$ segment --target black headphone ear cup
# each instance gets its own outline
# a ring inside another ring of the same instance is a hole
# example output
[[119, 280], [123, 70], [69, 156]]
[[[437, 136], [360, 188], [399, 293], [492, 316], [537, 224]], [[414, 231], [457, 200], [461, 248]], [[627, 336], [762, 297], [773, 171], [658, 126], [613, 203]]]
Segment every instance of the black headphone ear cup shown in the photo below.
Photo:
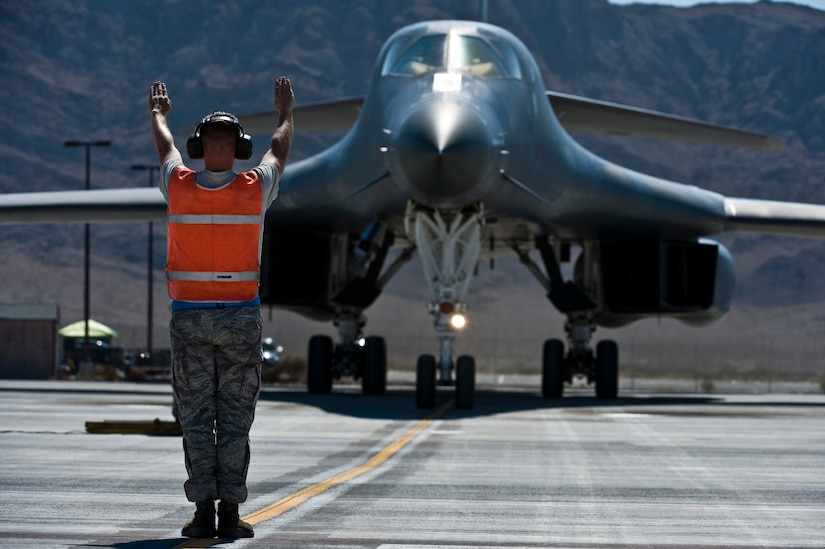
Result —
[[202, 142], [198, 131], [196, 133], [189, 137], [187, 141], [187, 151], [189, 158], [196, 160], [202, 159], [204, 155]]
[[253, 144], [251, 136], [247, 134], [242, 134], [237, 141], [236, 146], [235, 157], [238, 159], [245, 160], [251, 158], [253, 148]]

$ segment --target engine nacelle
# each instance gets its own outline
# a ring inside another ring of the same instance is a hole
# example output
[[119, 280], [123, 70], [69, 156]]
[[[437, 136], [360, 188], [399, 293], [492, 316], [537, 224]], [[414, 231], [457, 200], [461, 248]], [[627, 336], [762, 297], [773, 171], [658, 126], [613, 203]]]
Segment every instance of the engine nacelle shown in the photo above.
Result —
[[377, 281], [393, 237], [386, 231], [375, 231], [374, 241], [368, 241], [362, 236], [313, 230], [275, 229], [268, 227], [263, 236], [260, 293], [262, 303], [289, 310], [318, 321], [332, 320], [340, 308], [366, 309], [381, 293]]
[[600, 276], [602, 292], [602, 312], [597, 319], [597, 323], [604, 326], [621, 326], [645, 317], [671, 317], [691, 325], [705, 325], [718, 320], [729, 311], [735, 286], [735, 271], [732, 257], [724, 246], [712, 240], [678, 241], [654, 239], [623, 238], [603, 240], [600, 244]]
[[303, 315], [318, 321], [329, 320], [334, 317], [334, 310], [330, 303], [330, 281], [331, 277], [333, 240], [329, 233], [310, 231], [268, 230], [263, 234], [260, 293], [262, 303], [274, 305]]

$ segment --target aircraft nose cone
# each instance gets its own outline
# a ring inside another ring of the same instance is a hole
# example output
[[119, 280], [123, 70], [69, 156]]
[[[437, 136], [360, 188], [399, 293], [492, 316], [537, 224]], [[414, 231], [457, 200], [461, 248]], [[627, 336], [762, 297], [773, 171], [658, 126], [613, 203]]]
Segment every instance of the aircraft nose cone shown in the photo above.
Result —
[[439, 198], [456, 197], [471, 190], [482, 181], [490, 167], [491, 139], [487, 126], [473, 110], [458, 104], [435, 104], [416, 109], [403, 123], [396, 137], [395, 148], [401, 172], [412, 187], [426, 195]]

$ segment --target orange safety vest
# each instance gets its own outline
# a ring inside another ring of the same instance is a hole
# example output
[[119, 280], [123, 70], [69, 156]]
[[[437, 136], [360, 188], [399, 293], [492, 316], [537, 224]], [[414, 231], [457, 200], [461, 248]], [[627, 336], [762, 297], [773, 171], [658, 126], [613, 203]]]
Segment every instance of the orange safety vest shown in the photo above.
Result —
[[168, 260], [166, 268], [169, 295], [173, 300], [203, 302], [242, 302], [254, 299], [258, 294], [261, 227], [263, 216], [263, 202], [261, 184], [255, 171], [238, 174], [229, 184], [217, 189], [208, 189], [197, 185], [194, 171], [181, 167], [172, 173], [168, 187]]

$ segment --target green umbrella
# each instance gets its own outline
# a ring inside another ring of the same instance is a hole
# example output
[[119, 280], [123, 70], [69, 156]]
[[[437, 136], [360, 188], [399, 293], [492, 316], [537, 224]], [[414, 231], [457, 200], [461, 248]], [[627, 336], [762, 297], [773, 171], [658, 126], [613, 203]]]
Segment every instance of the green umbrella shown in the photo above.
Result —
[[[118, 335], [116, 331], [101, 323], [89, 318], [89, 337], [100, 338], [117, 338]], [[65, 338], [81, 338], [85, 337], [85, 322], [81, 320], [70, 324], [60, 329], [58, 333]]]

